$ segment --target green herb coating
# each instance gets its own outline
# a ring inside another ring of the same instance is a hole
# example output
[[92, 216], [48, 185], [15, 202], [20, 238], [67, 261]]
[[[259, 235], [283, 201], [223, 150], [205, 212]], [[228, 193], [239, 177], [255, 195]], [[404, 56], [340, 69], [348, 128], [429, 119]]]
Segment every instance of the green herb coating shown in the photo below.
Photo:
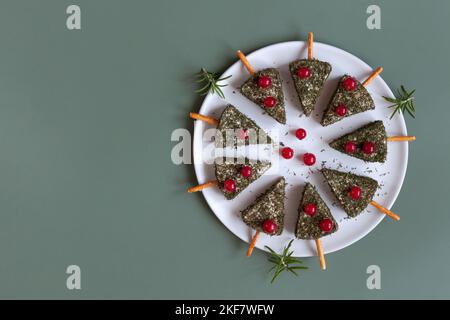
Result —
[[[324, 113], [321, 123], [324, 127], [332, 124], [352, 115], [374, 109], [375, 105], [372, 98], [365, 88], [361, 83], [357, 82], [357, 86], [355, 90], [351, 91], [345, 90], [342, 85], [343, 81], [350, 76], [344, 75], [340, 80], [336, 90], [330, 102], [328, 107]], [[338, 116], [335, 112], [335, 107], [340, 104], [344, 104], [347, 109], [345, 116]]]
[[[387, 155], [387, 137], [385, 128], [382, 121], [374, 121], [358, 129], [335, 140], [330, 143], [330, 146], [335, 149], [350, 156], [358, 158], [368, 162], [385, 162]], [[364, 142], [371, 142], [375, 144], [375, 152], [372, 154], [367, 154], [362, 151], [362, 146]], [[350, 154], [345, 152], [345, 144], [350, 141], [354, 142], [358, 147], [356, 151]]]
[[[252, 144], [270, 144], [272, 140], [254, 121], [239, 111], [233, 105], [227, 105], [220, 118], [215, 137], [215, 146], [218, 148], [228, 147], [233, 146], [233, 147]], [[244, 139], [240, 138], [238, 132], [240, 130], [249, 130], [249, 139]]]
[[[266, 161], [252, 161], [247, 158], [224, 159], [220, 158], [215, 160], [215, 173], [219, 188], [223, 193], [225, 197], [229, 200], [233, 199], [252, 183], [262, 176], [271, 166], [271, 163]], [[230, 192], [224, 189], [223, 184], [226, 179], [231, 179], [235, 181], [235, 185], [236, 187], [234, 192]], [[252, 170], [251, 176], [247, 178], [242, 176], [240, 172], [243, 166], [249, 166]]]
[[250, 227], [263, 232], [262, 225], [265, 220], [272, 219], [278, 225], [277, 232], [273, 235], [279, 235], [282, 233], [284, 225], [284, 211], [285, 189], [285, 179], [281, 178], [264, 193], [257, 198], [249, 207], [242, 211], [242, 219]]
[[[307, 183], [304, 189], [298, 212], [299, 214], [295, 234], [298, 239], [311, 240], [320, 238], [332, 234], [338, 230], [338, 225], [331, 213], [329, 208], [320, 196], [315, 187], [309, 183]], [[329, 232], [323, 232], [319, 225], [320, 221], [325, 218], [330, 218], [333, 222], [333, 229]], [[316, 212], [314, 216], [310, 216], [303, 211], [304, 205], [311, 203], [316, 204]]]
[[[305, 115], [309, 116], [314, 109], [316, 103], [322, 89], [332, 69], [331, 65], [329, 63], [321, 61], [315, 59], [311, 60], [305, 59], [290, 62], [289, 68], [301, 105]], [[297, 70], [302, 67], [308, 67], [312, 74], [307, 78], [303, 79], [297, 76]]]
[[[342, 206], [347, 215], [351, 217], [355, 217], [363, 211], [368, 206], [374, 195], [378, 187], [378, 182], [370, 177], [362, 176], [357, 175], [324, 168], [321, 171], [334, 194]], [[357, 200], [353, 200], [349, 195], [349, 189], [354, 186], [359, 186], [361, 189], [361, 197]]]
[[[283, 124], [286, 124], [286, 116], [284, 102], [284, 95], [282, 89], [282, 82], [278, 71], [274, 68], [268, 68], [260, 71], [246, 81], [240, 88], [241, 93], [250, 100], [258, 105], [277, 121]], [[258, 78], [261, 76], [266, 76], [271, 78], [271, 86], [267, 88], [260, 88], [258, 85]], [[276, 106], [271, 108], [266, 108], [264, 105], [264, 99], [270, 96], [275, 98], [277, 102]]]

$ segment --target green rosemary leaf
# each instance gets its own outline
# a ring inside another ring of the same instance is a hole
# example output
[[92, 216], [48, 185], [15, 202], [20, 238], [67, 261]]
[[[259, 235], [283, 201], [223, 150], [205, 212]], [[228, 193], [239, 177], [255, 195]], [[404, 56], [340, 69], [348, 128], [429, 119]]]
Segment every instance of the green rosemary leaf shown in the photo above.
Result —
[[394, 116], [396, 112], [394, 112], [396, 111], [392, 112], [389, 118], [391, 120]]
[[412, 112], [409, 108], [406, 108], [407, 113], [410, 114], [411, 117], [414, 118], [415, 118], [414, 114]]
[[267, 260], [270, 262], [278, 265], [279, 263], [280, 265], [280, 261], [279, 258], [272, 257]]
[[414, 96], [413, 96], [416, 91], [415, 89], [409, 92], [407, 90], [402, 84], [397, 91], [396, 99], [384, 96], [382, 97], [387, 101], [393, 103], [392, 105], [388, 106], [388, 108], [394, 108], [390, 116], [390, 120], [397, 114], [403, 114], [407, 113], [413, 118], [415, 118], [415, 111]]
[[414, 90], [413, 90], [408, 94], [408, 98], [412, 97], [414, 94], [416, 90], [415, 88]]
[[265, 247], [270, 251], [268, 259], [269, 262], [273, 263], [273, 266], [269, 270], [269, 272], [273, 272], [273, 276], [271, 282], [272, 284], [276, 280], [283, 271], [288, 271], [293, 274], [297, 276], [298, 274], [296, 270], [308, 269], [304, 266], [300, 266], [303, 262], [297, 258], [292, 257], [293, 251], [289, 251], [293, 241], [292, 239], [288, 244], [288, 245], [284, 247], [281, 254], [276, 253], [274, 250], [267, 246]]
[[295, 270], [291, 268], [287, 268], [289, 272], [293, 273], [295, 276], [298, 276], [298, 274]]
[[204, 94], [208, 93], [209, 89], [209, 85], [208, 84], [199, 89], [194, 92]]
[[284, 268], [280, 269], [277, 269], [274, 274], [273, 279], [272, 277], [271, 283], [273, 283], [278, 277], [282, 272], [284, 269]]
[[384, 99], [389, 102], [393, 103], [397, 103], [397, 99], [392, 98], [384, 96], [383, 97]]
[[411, 101], [407, 104], [408, 106], [412, 112], [415, 112], [415, 107], [414, 103], [412, 103]]
[[291, 262], [297, 262], [301, 263], [303, 262], [298, 259], [299, 258], [291, 257], [290, 255], [288, 256], [287, 256], [285, 260]]
[[269, 270], [269, 274], [273, 269], [277, 268], [277, 265], [272, 266]]
[[286, 246], [283, 250], [283, 254], [281, 254], [285, 257], [288, 255], [289, 251], [291, 245], [293, 240], [291, 240], [288, 245], [289, 246]]
[[227, 84], [220, 84], [219, 82], [223, 81], [231, 77], [231, 75], [229, 76], [220, 78], [220, 77], [217, 73], [211, 72], [204, 68], [202, 68], [198, 75], [198, 80], [195, 82], [203, 84], [201, 88], [194, 92], [198, 93], [202, 95], [207, 95], [208, 93], [215, 94], [222, 98], [226, 98], [225, 97], [221, 88], [227, 86]]
[[272, 254], [277, 255], [275, 251], [269, 247], [267, 246], [264, 247], [267, 248]]
[[231, 78], [231, 75], [224, 77], [218, 79], [217, 82], [218, 82]]
[[292, 266], [294, 267], [290, 267], [291, 269], [298, 270], [305, 270], [309, 268], [305, 266]]

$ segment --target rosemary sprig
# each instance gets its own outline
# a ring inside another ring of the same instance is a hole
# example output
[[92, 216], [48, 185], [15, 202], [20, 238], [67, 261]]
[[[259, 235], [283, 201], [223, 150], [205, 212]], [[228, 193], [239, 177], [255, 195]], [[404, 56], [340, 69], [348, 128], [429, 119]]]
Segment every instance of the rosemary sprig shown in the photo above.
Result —
[[301, 265], [303, 262], [296, 258], [292, 257], [293, 251], [289, 251], [293, 241], [292, 239], [287, 246], [283, 250], [281, 254], [277, 254], [274, 250], [267, 246], [266, 247], [270, 252], [268, 259], [268, 261], [274, 264], [270, 269], [269, 272], [273, 272], [273, 276], [271, 282], [272, 284], [283, 271], [288, 271], [298, 277], [296, 270], [307, 269], [309, 268]]
[[231, 77], [231, 75], [226, 77], [221, 78], [217, 73], [211, 72], [204, 68], [202, 68], [200, 72], [197, 74], [198, 78], [197, 83], [201, 83], [202, 87], [195, 92], [200, 94], [205, 95], [209, 93], [216, 94], [221, 98], [225, 98], [221, 88], [228, 85], [218, 83]]
[[391, 120], [396, 113], [400, 113], [404, 114], [406, 111], [411, 117], [415, 118], [415, 110], [414, 99], [413, 95], [416, 91], [415, 89], [410, 92], [407, 91], [403, 85], [397, 90], [397, 94], [395, 99], [384, 96], [382, 97], [387, 101], [394, 104], [387, 108], [394, 108], [394, 109], [390, 117]]

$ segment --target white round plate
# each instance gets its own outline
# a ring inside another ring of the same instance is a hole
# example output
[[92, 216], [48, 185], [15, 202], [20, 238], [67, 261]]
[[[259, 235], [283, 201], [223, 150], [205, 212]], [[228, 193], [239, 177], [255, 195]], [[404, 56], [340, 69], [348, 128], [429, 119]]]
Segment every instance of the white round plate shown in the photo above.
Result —
[[[314, 43], [314, 54], [317, 59], [329, 62], [332, 66], [332, 72], [324, 87], [313, 114], [309, 118], [303, 115], [288, 69], [289, 63], [298, 59], [305, 58], [307, 53], [307, 42], [295, 41], [270, 45], [247, 55], [248, 60], [255, 70], [271, 67], [279, 69], [283, 82], [287, 120], [287, 125], [281, 125], [268, 115], [263, 113], [262, 109], [241, 95], [238, 88], [250, 76], [239, 60], [233, 64], [222, 76], [233, 76], [222, 83], [229, 85], [223, 88], [225, 99], [221, 99], [216, 95], [208, 95], [201, 106], [200, 113], [218, 118], [227, 103], [233, 105], [253, 120], [274, 138], [279, 137], [280, 142], [294, 149], [295, 157], [289, 160], [279, 158], [279, 150], [273, 150], [269, 155], [273, 162], [272, 168], [233, 200], [226, 200], [217, 187], [203, 190], [204, 197], [214, 213], [229, 230], [244, 241], [249, 242], [254, 231], [244, 224], [239, 213], [253, 202], [258, 195], [263, 192], [282, 175], [286, 178], [285, 227], [281, 236], [269, 236], [262, 233], [255, 247], [264, 250], [266, 245], [275, 250], [280, 250], [290, 240], [295, 238], [294, 232], [298, 214], [298, 209], [304, 185], [309, 182], [316, 186], [322, 197], [329, 206], [339, 226], [339, 230], [333, 234], [322, 238], [322, 245], [325, 253], [337, 251], [357, 241], [366, 235], [380, 223], [385, 216], [370, 206], [356, 218], [350, 220], [337, 202], [319, 170], [322, 166], [372, 177], [378, 181], [381, 186], [373, 199], [389, 209], [393, 205], [400, 191], [406, 171], [408, 156], [408, 144], [400, 142], [388, 143], [388, 155], [386, 163], [367, 163], [341, 153], [329, 147], [328, 142], [369, 122], [376, 120], [383, 120], [389, 136], [407, 134], [404, 118], [399, 114], [389, 121], [391, 110], [382, 96], [394, 97], [392, 92], [380, 76], [376, 77], [367, 87], [374, 100], [376, 106], [375, 110], [354, 115], [327, 127], [322, 127], [319, 123], [324, 110], [336, 87], [339, 78], [344, 74], [349, 74], [362, 82], [377, 66], [370, 66], [350, 53], [335, 47], [320, 43]], [[206, 130], [213, 127], [201, 121], [195, 121], [193, 148], [195, 170], [199, 184], [215, 179], [213, 165], [207, 158], [213, 148], [204, 135]], [[314, 241], [298, 240], [293, 241], [294, 256], [305, 257], [317, 255]], [[317, 159], [315, 166], [308, 167], [303, 164], [301, 158], [304, 152], [313, 152]], [[296, 138], [294, 133], [297, 128], [306, 128], [308, 137], [301, 141]]]

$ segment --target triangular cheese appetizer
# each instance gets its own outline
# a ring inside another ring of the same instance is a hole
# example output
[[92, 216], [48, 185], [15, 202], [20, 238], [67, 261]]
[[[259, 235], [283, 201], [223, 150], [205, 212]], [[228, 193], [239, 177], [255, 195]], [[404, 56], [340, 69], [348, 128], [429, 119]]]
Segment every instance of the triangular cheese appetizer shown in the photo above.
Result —
[[378, 182], [370, 177], [356, 175], [356, 174], [342, 172], [325, 168], [321, 170], [329, 186], [347, 214], [351, 217], [355, 217], [363, 211], [370, 203], [378, 187]]
[[387, 155], [387, 137], [385, 128], [382, 121], [375, 121], [358, 129], [335, 140], [330, 143], [330, 146], [335, 149], [350, 156], [355, 157], [370, 162], [385, 162]]
[[220, 158], [215, 160], [215, 173], [219, 188], [228, 200], [233, 199], [253, 182], [259, 178], [271, 167], [271, 163], [267, 161], [251, 161], [246, 158], [234, 158], [232, 159]]
[[254, 144], [270, 144], [272, 140], [255, 122], [239, 111], [232, 105], [227, 105], [220, 118], [215, 137], [215, 146], [218, 148]]
[[284, 95], [282, 89], [282, 82], [278, 71], [273, 68], [268, 68], [260, 71], [246, 81], [240, 88], [242, 94], [250, 100], [258, 105], [277, 121], [283, 124], [286, 124], [286, 118], [284, 102]]
[[[258, 197], [249, 207], [242, 211], [242, 218], [245, 223], [252, 228], [270, 235], [279, 235], [282, 233], [284, 224], [284, 211], [285, 189], [285, 179], [282, 178], [273, 185], [263, 194]], [[275, 224], [276, 227], [272, 233], [267, 233], [263, 227], [264, 223], [269, 221]]]
[[341, 120], [346, 117], [359, 113], [374, 109], [375, 105], [372, 98], [364, 86], [354, 78], [348, 75], [344, 75], [340, 80], [336, 90], [323, 116], [321, 123], [323, 126], [327, 126]]
[[329, 63], [317, 60], [302, 59], [290, 63], [289, 67], [300, 102], [305, 115], [309, 116], [313, 110], [317, 101], [319, 95], [332, 69], [331, 65]]
[[299, 209], [298, 210], [299, 214], [295, 234], [297, 238], [307, 240], [319, 239], [324, 236], [329, 235], [337, 231], [338, 225], [325, 202], [322, 199], [314, 186], [309, 183], [307, 183], [305, 187]]

